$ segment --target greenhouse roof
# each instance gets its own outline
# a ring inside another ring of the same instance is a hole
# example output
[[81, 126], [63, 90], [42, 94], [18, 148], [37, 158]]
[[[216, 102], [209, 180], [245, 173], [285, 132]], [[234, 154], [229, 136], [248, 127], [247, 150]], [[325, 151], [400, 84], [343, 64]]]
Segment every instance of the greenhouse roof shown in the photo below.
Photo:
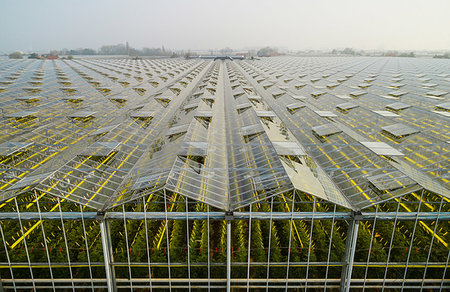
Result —
[[[155, 60], [95, 59], [71, 61], [56, 60], [51, 63], [29, 60], [11, 61], [0, 58], [1, 80], [24, 68], [52, 78], [39, 80], [39, 87], [29, 85], [34, 77], [24, 73], [2, 84], [0, 98], [2, 113], [0, 131], [0, 200], [4, 201], [24, 192], [34, 190], [104, 211], [151, 194], [163, 195], [167, 192], [174, 192], [224, 210], [231, 211], [280, 194], [297, 190], [353, 210], [359, 210], [424, 188], [450, 199], [448, 103], [445, 99], [450, 86], [440, 75], [448, 69], [445, 65], [428, 61], [371, 59], [370, 65], [364, 58], [336, 58], [332, 60], [295, 57], [277, 57], [258, 60], [237, 60], [165, 59]], [[70, 83], [70, 87], [59, 87], [54, 78]], [[39, 96], [28, 95], [22, 91], [39, 92]], [[418, 75], [427, 76], [426, 80], [418, 81]], [[392, 90], [401, 87], [408, 91]]]

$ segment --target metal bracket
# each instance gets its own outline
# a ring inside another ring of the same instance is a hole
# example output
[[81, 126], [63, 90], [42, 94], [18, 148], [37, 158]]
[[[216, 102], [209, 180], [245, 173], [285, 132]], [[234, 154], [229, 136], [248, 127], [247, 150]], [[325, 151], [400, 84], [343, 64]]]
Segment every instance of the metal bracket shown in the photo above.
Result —
[[228, 221], [233, 221], [234, 219], [234, 215], [232, 211], [229, 211], [225, 212], [225, 220]]
[[355, 221], [362, 221], [363, 219], [363, 215], [361, 211], [355, 211], [353, 212], [352, 213], [352, 217], [353, 217]]
[[95, 215], [95, 219], [99, 221], [103, 221], [105, 220], [106, 212], [104, 211], [100, 211]]

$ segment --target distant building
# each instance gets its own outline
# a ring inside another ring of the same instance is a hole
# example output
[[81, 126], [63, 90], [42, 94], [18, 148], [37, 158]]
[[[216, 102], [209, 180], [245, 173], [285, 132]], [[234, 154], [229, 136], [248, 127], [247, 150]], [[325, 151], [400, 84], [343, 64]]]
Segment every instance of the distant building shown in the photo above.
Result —
[[33, 53], [29, 55], [28, 58], [29, 59], [40, 59], [43, 57], [39, 54], [37, 53]]

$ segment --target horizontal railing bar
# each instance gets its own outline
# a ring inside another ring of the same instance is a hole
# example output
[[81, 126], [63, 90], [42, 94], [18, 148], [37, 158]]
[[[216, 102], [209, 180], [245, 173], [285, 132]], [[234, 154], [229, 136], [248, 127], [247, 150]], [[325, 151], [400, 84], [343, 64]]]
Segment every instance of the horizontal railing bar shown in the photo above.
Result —
[[[185, 220], [188, 216], [188, 220], [225, 220], [225, 212], [188, 212], [187, 217], [185, 212], [167, 212], [167, 218], [165, 212], [126, 212], [125, 215], [121, 212], [107, 212], [104, 219], [119, 220], [135, 220], [143, 220], [146, 218], [150, 220], [165, 220], [166, 218], [170, 220]], [[251, 216], [253, 220], [269, 220], [272, 216], [272, 220], [290, 220], [291, 218], [295, 220], [323, 220], [350, 220], [355, 218], [352, 212], [292, 212], [252, 212]], [[400, 221], [414, 220], [427, 221], [433, 221], [439, 218], [439, 220], [450, 220], [450, 212], [397, 212], [364, 212], [357, 216], [356, 219], [362, 221], [366, 220], [370, 221], [375, 219], [380, 220], [393, 220], [396, 218]], [[42, 219], [49, 220], [60, 220], [61, 216], [65, 220], [92, 220], [97, 219], [97, 212], [91, 212], [64, 212], [61, 214], [58, 212], [41, 212]], [[20, 220], [40, 220], [40, 216], [38, 212], [24, 212], [20, 214]], [[0, 220], [19, 220], [17, 212], [0, 212]], [[247, 220], [251, 217], [249, 212], [234, 212], [233, 217], [234, 220]]]

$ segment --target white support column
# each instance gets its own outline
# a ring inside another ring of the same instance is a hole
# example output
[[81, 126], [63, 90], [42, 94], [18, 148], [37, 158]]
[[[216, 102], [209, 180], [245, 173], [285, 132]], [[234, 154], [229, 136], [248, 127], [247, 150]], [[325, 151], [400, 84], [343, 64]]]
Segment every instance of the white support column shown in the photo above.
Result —
[[113, 292], [117, 291], [115, 280], [115, 275], [114, 270], [111, 264], [112, 262], [112, 250], [110, 233], [109, 226], [109, 222], [104, 218], [98, 218], [100, 222], [100, 226], [102, 243], [103, 253], [105, 265], [106, 278], [107, 282], [108, 292]]
[[340, 291], [350, 292], [350, 286], [352, 274], [353, 264], [356, 247], [358, 233], [359, 227], [359, 222], [361, 215], [354, 214], [352, 221], [350, 222], [348, 232], [344, 257], [344, 263], [342, 269]]
[[227, 292], [230, 292], [231, 290], [231, 220], [227, 220]]

